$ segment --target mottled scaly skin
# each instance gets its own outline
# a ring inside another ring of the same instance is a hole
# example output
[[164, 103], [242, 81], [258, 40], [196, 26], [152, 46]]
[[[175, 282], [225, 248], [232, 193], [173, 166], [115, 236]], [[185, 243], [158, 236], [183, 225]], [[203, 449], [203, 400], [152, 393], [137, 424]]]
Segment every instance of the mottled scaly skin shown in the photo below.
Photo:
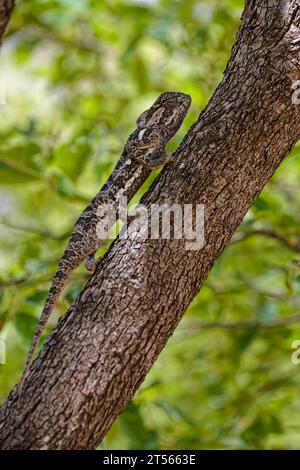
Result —
[[179, 129], [191, 103], [190, 96], [182, 93], [174, 92], [168, 92], [159, 96], [155, 103], [137, 119], [137, 128], [129, 137], [122, 154], [111, 176], [84, 211], [77, 221], [67, 246], [58, 266], [31, 345], [23, 372], [18, 385], [20, 396], [33, 359], [35, 350], [53, 308], [72, 272], [87, 258], [90, 262], [94, 254], [106, 239], [98, 236], [104, 224], [106, 233], [115, 221], [108, 219], [105, 211], [99, 210], [105, 204], [112, 204], [117, 211], [119, 198], [126, 197], [129, 201], [145, 181], [152, 170], [159, 167], [172, 160], [172, 157], [166, 154], [166, 145]]

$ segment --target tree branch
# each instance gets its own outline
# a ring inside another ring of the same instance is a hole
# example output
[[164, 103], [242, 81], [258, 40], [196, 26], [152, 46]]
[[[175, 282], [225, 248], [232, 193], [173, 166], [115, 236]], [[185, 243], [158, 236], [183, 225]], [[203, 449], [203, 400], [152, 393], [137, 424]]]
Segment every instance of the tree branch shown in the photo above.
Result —
[[6, 227], [7, 228], [15, 230], [24, 232], [31, 233], [41, 238], [47, 238], [59, 241], [67, 239], [70, 235], [71, 231], [58, 235], [47, 230], [37, 227], [33, 227], [25, 225], [19, 225], [11, 222], [4, 217], [0, 217], [0, 225], [2, 225]]
[[230, 239], [249, 208], [281, 162], [300, 137], [300, 107], [292, 103], [292, 83], [299, 78], [300, 69], [299, 42], [300, 27], [299, 4], [297, 0], [248, 0], [231, 58], [222, 81], [207, 107], [185, 138], [177, 152], [176, 162], [163, 170], [143, 199], [143, 203], [148, 207], [154, 203], [205, 204], [205, 246], [200, 251], [186, 251], [185, 240], [151, 240], [131, 239], [136, 229], [136, 223], [130, 224], [129, 239], [121, 239], [114, 243], [103, 261], [42, 349], [30, 372], [22, 397], [19, 401], [15, 387], [0, 412], [0, 441], [2, 449], [94, 449], [136, 391], [209, 273], [212, 266]]
[[250, 230], [234, 235], [230, 243], [232, 245], [246, 240], [252, 237], [257, 236], [262, 236], [272, 238], [278, 241], [288, 249], [297, 253], [300, 253], [300, 242], [298, 241], [295, 242], [286, 238], [281, 234], [275, 230], [269, 229], [263, 228], [265, 229], [258, 229]]
[[[42, 276], [44, 277], [33, 277], [33, 278], [29, 275], [25, 277], [14, 278], [0, 281], [0, 292], [7, 288], [25, 285], [33, 285], [37, 286], [43, 284], [48, 284], [52, 279], [52, 277], [46, 276], [48, 277]], [[83, 274], [73, 274], [71, 280], [82, 281], [82, 282], [87, 279], [87, 275]]]
[[289, 316], [269, 322], [263, 322], [255, 320], [253, 321], [226, 322], [219, 321], [213, 322], [200, 322], [194, 321], [191, 327], [184, 328], [184, 332], [192, 331], [195, 334], [201, 333], [201, 330], [214, 329], [234, 330], [249, 329], [274, 329], [279, 328], [283, 326], [292, 326], [300, 322], [300, 314], [297, 314]]

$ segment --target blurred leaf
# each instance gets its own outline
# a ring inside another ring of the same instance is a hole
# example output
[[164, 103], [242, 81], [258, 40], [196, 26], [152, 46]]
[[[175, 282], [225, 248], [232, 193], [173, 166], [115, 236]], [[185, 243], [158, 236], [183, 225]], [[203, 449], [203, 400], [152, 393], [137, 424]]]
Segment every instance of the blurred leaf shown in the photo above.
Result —
[[131, 401], [127, 406], [125, 410], [122, 414], [120, 418], [121, 425], [124, 431], [129, 439], [130, 444], [129, 449], [153, 449], [157, 448], [157, 436], [155, 432], [147, 429], [145, 426], [138, 407]]
[[61, 168], [72, 180], [76, 180], [80, 175], [83, 171], [87, 163], [91, 149], [89, 142], [84, 137], [77, 139], [75, 143], [71, 145], [63, 144], [56, 148], [54, 155], [55, 159], [55, 164]]
[[277, 306], [275, 302], [269, 301], [264, 301], [260, 306], [257, 313], [257, 317], [260, 321], [264, 323], [268, 323], [275, 320], [277, 318], [278, 312]]
[[48, 291], [46, 290], [39, 291], [37, 290], [33, 295], [26, 297], [26, 299], [25, 300], [28, 305], [37, 306], [38, 306], [45, 301], [48, 293]]
[[19, 166], [7, 161], [0, 159], [0, 184], [19, 184], [28, 183], [36, 180], [38, 176], [31, 172], [31, 170], [25, 167]]
[[32, 340], [37, 323], [37, 319], [36, 319], [30, 315], [25, 314], [21, 313], [17, 313], [14, 318], [14, 323], [15, 327], [18, 332], [26, 341], [27, 342]]

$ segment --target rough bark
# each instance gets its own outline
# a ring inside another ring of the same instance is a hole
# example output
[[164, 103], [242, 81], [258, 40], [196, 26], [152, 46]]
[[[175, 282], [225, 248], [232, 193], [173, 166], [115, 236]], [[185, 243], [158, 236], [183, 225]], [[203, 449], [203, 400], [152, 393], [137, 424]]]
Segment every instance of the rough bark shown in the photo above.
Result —
[[2, 449], [93, 449], [134, 394], [207, 276], [213, 264], [231, 238], [234, 231], [255, 199], [283, 159], [300, 137], [300, 107], [292, 103], [292, 81], [300, 78], [300, 3], [294, 0], [247, 0], [236, 43], [222, 82], [217, 89], [209, 104], [185, 138], [177, 153], [177, 162], [163, 171], [143, 199], [144, 204], [168, 202], [205, 204], [205, 247], [198, 251], [186, 251], [182, 240], [119, 240], [114, 243], [107, 256], [45, 345], [33, 367], [22, 399], [18, 401], [15, 388], [11, 393], [1, 411], [0, 441]]
[[2, 38], [6, 29], [7, 25], [13, 10], [15, 4], [15, 0], [0, 0], [0, 44], [2, 39]]

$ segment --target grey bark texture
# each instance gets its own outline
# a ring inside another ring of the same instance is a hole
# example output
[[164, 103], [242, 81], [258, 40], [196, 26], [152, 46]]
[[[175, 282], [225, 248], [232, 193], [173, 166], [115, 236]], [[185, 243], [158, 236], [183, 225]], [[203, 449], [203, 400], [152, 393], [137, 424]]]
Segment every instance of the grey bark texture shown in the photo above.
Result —
[[46, 343], [32, 368], [22, 399], [18, 401], [16, 387], [10, 394], [0, 413], [0, 445], [2, 449], [94, 449], [131, 398], [143, 380], [210, 271], [213, 264], [229, 241], [247, 211], [278, 166], [300, 137], [300, 106], [292, 103], [293, 81], [300, 79], [300, 2], [293, 0], [247, 0], [241, 26], [223, 80], [197, 122], [189, 131], [177, 152], [177, 161], [163, 170], [142, 201], [147, 206], [153, 203], [205, 204], [205, 247], [198, 251], [185, 251], [185, 240], [117, 240], [99, 267]]

